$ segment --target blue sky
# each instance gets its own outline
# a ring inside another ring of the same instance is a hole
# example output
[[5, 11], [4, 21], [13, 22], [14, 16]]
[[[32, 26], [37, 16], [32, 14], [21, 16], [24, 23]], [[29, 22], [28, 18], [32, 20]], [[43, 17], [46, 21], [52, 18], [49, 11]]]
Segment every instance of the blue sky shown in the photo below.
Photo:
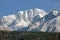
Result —
[[0, 17], [4, 16], [5, 15], [15, 14], [16, 13], [21, 10], [31, 9], [34, 8], [32, 9], [36, 8], [40, 8], [46, 10], [44, 11], [48, 11], [54, 9], [60, 9], [60, 0], [0, 0]]

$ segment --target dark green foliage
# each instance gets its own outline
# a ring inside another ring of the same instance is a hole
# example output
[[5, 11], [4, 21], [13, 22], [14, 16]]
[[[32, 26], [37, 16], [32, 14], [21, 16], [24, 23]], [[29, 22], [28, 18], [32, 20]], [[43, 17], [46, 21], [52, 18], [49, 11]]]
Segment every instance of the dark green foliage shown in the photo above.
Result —
[[0, 40], [59, 40], [59, 33], [53, 33], [41, 32], [24, 32], [12, 31], [13, 32], [9, 31], [0, 31]]

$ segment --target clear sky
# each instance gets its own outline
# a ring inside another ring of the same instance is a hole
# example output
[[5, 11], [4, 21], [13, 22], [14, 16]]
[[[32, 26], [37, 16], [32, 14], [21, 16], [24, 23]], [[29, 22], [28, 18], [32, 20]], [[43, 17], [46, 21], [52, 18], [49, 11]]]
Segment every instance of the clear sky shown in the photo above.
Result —
[[31, 9], [34, 8], [32, 9], [36, 8], [40, 8], [46, 10], [44, 11], [48, 11], [54, 9], [60, 9], [60, 0], [0, 0], [0, 17], [1, 17], [5, 15], [14, 14], [21, 10]]

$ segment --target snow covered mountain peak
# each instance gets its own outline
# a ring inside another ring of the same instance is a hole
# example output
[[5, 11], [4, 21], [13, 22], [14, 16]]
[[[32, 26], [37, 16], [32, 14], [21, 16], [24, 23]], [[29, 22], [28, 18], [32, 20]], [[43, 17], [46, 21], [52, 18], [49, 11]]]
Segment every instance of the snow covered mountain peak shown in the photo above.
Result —
[[47, 13], [43, 10], [41, 9], [36, 8], [34, 9], [27, 10], [23, 11], [20, 11], [16, 14], [5, 16], [3, 16], [0, 22], [1, 22], [0, 26], [4, 26], [0, 28], [3, 28], [1, 29], [5, 28], [7, 28], [3, 30], [6, 30], [8, 27], [9, 30], [13, 29], [14, 30], [18, 30], [18, 27], [20, 29], [24, 27], [28, 27], [34, 20], [32, 19], [36, 16], [39, 16], [39, 19], [44, 17]]
[[41, 19], [43, 17], [47, 14], [44, 10], [36, 8], [34, 9], [32, 9], [23, 11], [19, 11], [18, 14], [18, 15], [22, 16], [21, 15], [25, 14], [26, 16], [29, 15], [30, 17], [30, 15], [34, 17], [34, 16], [39, 15]]
[[17, 12], [19, 13], [11, 15], [5, 16], [4, 15], [0, 21], [0, 30], [4, 30], [15, 31], [33, 31], [33, 32], [37, 31], [50, 32], [60, 32], [60, 26], [59, 28], [60, 24], [60, 20], [59, 22], [60, 18], [60, 10], [53, 10], [49, 11], [49, 13], [46, 12], [42, 9], [37, 8], [33, 9], [26, 10], [22, 11], [24, 10]]
[[23, 11], [19, 11], [17, 14], [17, 19], [15, 23], [16, 23], [16, 26], [21, 26], [26, 27], [30, 26], [28, 25], [32, 23], [31, 22], [34, 20], [32, 19], [36, 16], [40, 16], [38, 17], [42, 18], [47, 14], [44, 10], [36, 8], [34, 9], [32, 9]]
[[56, 16], [60, 15], [60, 10], [52, 10], [48, 12], [52, 12], [53, 15]]

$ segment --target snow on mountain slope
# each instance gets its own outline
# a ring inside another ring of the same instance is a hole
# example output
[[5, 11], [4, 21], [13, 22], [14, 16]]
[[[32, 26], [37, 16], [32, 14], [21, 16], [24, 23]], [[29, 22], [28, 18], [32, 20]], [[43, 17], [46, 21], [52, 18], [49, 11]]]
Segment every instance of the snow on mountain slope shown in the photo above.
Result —
[[60, 32], [60, 16], [59, 16], [55, 18], [46, 22], [42, 27], [44, 27], [39, 31], [50, 32]]
[[16, 16], [14, 15], [9, 15], [7, 16], [3, 16], [2, 21], [1, 22], [6, 25], [10, 25], [16, 18]]
[[[59, 17], [60, 19], [60, 11], [56, 10], [52, 10], [54, 11], [51, 11], [47, 14], [49, 15], [44, 15], [46, 16], [41, 19], [39, 19], [35, 17], [37, 20], [41, 20], [43, 21], [38, 21], [36, 22], [35, 20], [36, 23], [29, 25], [29, 27], [28, 31], [34, 31], [32, 32], [36, 31], [37, 33], [37, 31], [50, 32], [59, 32], [60, 31], [59, 25], [60, 23], [59, 19], [60, 21]], [[57, 31], [58, 29], [59, 31]], [[57, 12], [58, 12], [58, 13], [57, 14]], [[57, 19], [58, 19], [58, 20], [57, 21]]]
[[4, 15], [0, 21], [0, 30], [4, 30], [13, 31], [33, 31], [33, 32], [37, 31], [38, 33], [38, 31], [49, 32], [60, 32], [60, 26], [59, 28], [60, 24], [60, 20], [59, 22], [60, 18], [60, 10], [53, 10], [48, 13], [41, 9], [37, 8], [28, 10], [22, 11], [20, 11], [16, 14], [5, 16]]
[[20, 11], [16, 14], [13, 15], [3, 16], [1, 22], [3, 24], [0, 24], [0, 29], [4, 30], [8, 29], [9, 30], [17, 30], [22, 28], [27, 27], [33, 22], [31, 21], [35, 21], [32, 19], [36, 16], [40, 16], [39, 17], [38, 19], [42, 18], [47, 14], [44, 10], [36, 8], [34, 9], [27, 10], [23, 11]]

